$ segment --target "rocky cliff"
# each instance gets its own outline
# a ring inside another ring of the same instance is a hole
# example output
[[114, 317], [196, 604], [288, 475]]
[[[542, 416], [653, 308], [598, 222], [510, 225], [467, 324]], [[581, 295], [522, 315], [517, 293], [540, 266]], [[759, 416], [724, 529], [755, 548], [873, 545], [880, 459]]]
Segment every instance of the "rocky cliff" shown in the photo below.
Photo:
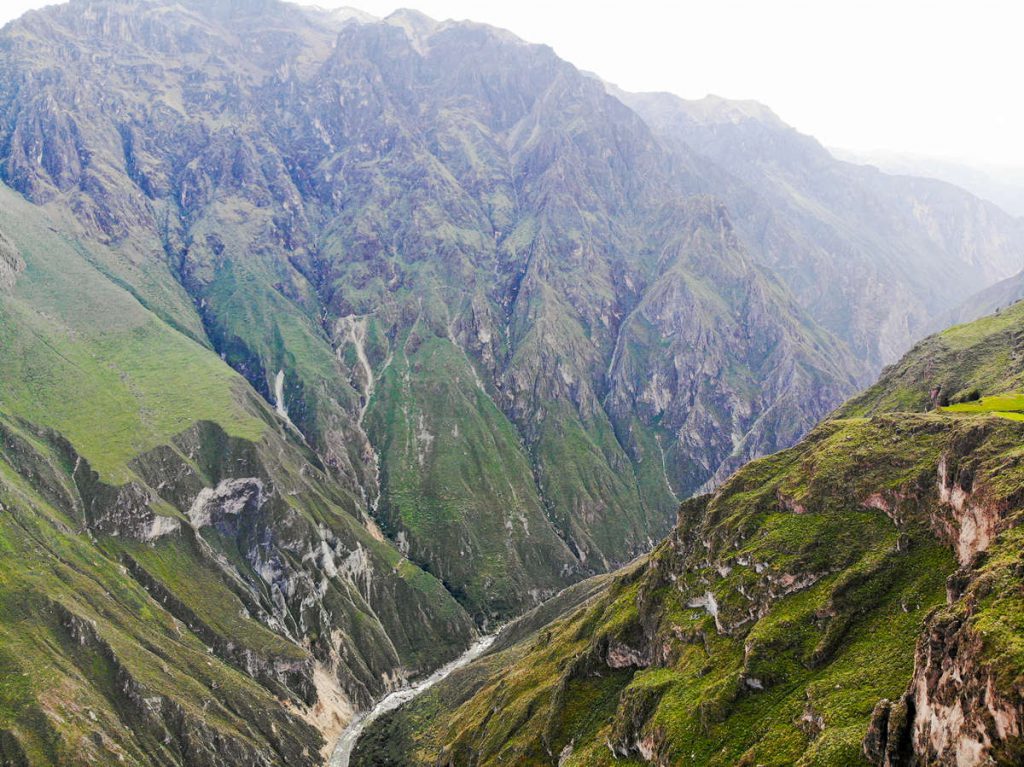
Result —
[[[640, 114], [664, 142], [713, 164], [715, 192], [729, 205], [742, 238], [752, 254], [772, 268], [812, 318], [848, 344], [855, 355], [877, 366], [894, 362], [921, 335], [949, 325], [950, 310], [976, 293], [1019, 272], [1024, 258], [1024, 221], [951, 184], [932, 179], [882, 173], [873, 167], [840, 161], [813, 138], [795, 131], [764, 105], [714, 97], [690, 101], [664, 93], [631, 94], [609, 86], [610, 91]], [[959, 320], [974, 320], [996, 309], [997, 305]]]

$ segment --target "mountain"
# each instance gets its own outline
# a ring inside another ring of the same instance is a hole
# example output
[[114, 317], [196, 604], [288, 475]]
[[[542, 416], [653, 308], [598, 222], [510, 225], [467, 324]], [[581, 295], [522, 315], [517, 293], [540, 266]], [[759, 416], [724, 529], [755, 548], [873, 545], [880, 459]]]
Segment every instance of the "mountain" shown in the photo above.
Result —
[[0, 165], [5, 183], [59, 218], [110, 276], [164, 322], [218, 354], [291, 423], [401, 552], [436, 576], [481, 623], [513, 615], [581, 577], [629, 561], [669, 530], [677, 498], [722, 478], [748, 458], [790, 444], [854, 389], [867, 367], [804, 312], [773, 273], [749, 254], [722, 203], [707, 195], [687, 156], [668, 152], [635, 113], [543, 46], [528, 45], [505, 32], [469, 23], [439, 23], [407, 10], [379, 22], [273, 2], [178, 3], [78, 0], [24, 16], [2, 31]]
[[990, 201], [1015, 216], [1024, 216], [1024, 169], [998, 166], [983, 163], [975, 164], [909, 153], [885, 151], [857, 151], [832, 148], [831, 152], [840, 159], [860, 165], [872, 165], [889, 174], [914, 176], [938, 179], [953, 184], [969, 191], [981, 198]]
[[795, 438], [853, 386], [854, 359], [803, 314], [776, 279], [744, 253], [719, 202], [689, 193], [687, 171], [660, 150], [643, 121], [545, 48], [526, 45], [502, 32], [469, 24], [441, 25], [407, 11], [381, 23], [270, 2], [162, 3], [78, 0], [24, 16], [0, 31], [0, 277], [1, 573], [0, 755], [12, 764], [314, 764], [347, 719], [386, 691], [455, 657], [488, 622], [518, 613], [575, 580], [643, 552], [668, 529], [676, 499], [732, 461]]
[[715, 192], [729, 208], [740, 236], [752, 255], [777, 273], [811, 317], [847, 344], [858, 358], [869, 360], [877, 369], [896, 360], [916, 339], [935, 329], [936, 321], [974, 293], [1020, 271], [1024, 254], [1024, 221], [952, 185], [931, 179], [889, 175], [874, 168], [839, 161], [814, 139], [796, 132], [763, 105], [713, 97], [691, 102], [666, 93], [630, 94], [610, 86], [608, 90], [638, 112], [664, 142], [698, 154], [726, 173], [717, 180]]
[[967, 323], [1010, 306], [1024, 298], [1024, 270], [982, 290], [970, 297], [943, 317], [938, 323], [940, 328], [956, 324]]
[[437, 580], [404, 558], [360, 518], [360, 501], [266, 402], [215, 353], [160, 319], [103, 268], [101, 262], [47, 213], [5, 188], [0, 190], [0, 263], [5, 264], [0, 290], [0, 528], [0, 759], [3, 764], [319, 765], [321, 749], [358, 706], [365, 706], [403, 678], [430, 670], [459, 653], [477, 632], [470, 617]]
[[[370, 728], [359, 743], [353, 764], [530, 765], [694, 764], [711, 765], [1018, 765], [1024, 753], [1024, 659], [1021, 655], [1024, 581], [1024, 483], [1020, 447], [1024, 432], [1023, 358], [1018, 347], [1024, 335], [1024, 304], [1013, 309], [922, 342], [868, 390], [790, 449], [747, 464], [714, 493], [683, 502], [674, 532], [647, 557], [564, 603], [553, 615], [529, 616], [496, 641], [494, 651]], [[978, 394], [945, 409], [929, 409], [928, 393], [940, 381], [944, 389], [978, 386]]]
[[[470, 22], [438, 22], [408, 9], [384, 19], [263, 0], [76, 0], [27, 14], [0, 30], [0, 330], [0, 764], [315, 765], [339, 728], [385, 693], [455, 657], [483, 631], [541, 605], [533, 620], [592, 592], [591, 580], [649, 552], [674, 526], [679, 499], [717, 487], [748, 460], [792, 446], [910, 340], [919, 321], [1020, 268], [1019, 223], [956, 189], [839, 166], [761, 108], [724, 103], [706, 111], [685, 140], [546, 48]], [[717, 143], [696, 140], [737, 109], [751, 113]], [[870, 197], [849, 216], [835, 195]]]

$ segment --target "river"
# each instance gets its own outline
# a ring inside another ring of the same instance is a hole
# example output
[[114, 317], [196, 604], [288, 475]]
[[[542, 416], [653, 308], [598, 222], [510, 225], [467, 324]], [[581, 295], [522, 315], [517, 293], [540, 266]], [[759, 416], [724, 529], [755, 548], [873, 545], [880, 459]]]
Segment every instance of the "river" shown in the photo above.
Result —
[[351, 755], [360, 736], [366, 727], [381, 715], [395, 709], [416, 697], [458, 669], [466, 665], [483, 654], [493, 642], [497, 635], [489, 635], [480, 638], [464, 653], [429, 676], [413, 684], [395, 691], [382, 698], [373, 708], [353, 719], [340, 736], [329, 761], [329, 767], [348, 767]]

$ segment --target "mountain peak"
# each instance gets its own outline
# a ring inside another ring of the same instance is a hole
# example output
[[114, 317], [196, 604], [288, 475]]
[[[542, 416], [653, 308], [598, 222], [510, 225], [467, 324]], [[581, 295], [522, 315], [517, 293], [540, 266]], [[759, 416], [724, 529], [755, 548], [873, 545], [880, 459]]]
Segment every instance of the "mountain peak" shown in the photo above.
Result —
[[408, 8], [400, 8], [382, 19], [384, 23], [401, 28], [414, 43], [420, 44], [438, 28], [440, 23], [436, 20], [417, 10]]
[[755, 100], [741, 100], [729, 99], [713, 94], [709, 94], [703, 98], [689, 101], [691, 111], [695, 116], [699, 116], [708, 122], [726, 122], [737, 123], [750, 119], [781, 124], [783, 121], [767, 106]]
[[263, 13], [270, 10], [285, 5], [279, 0], [186, 0], [186, 5], [198, 8], [208, 13], [225, 16], [248, 15]]

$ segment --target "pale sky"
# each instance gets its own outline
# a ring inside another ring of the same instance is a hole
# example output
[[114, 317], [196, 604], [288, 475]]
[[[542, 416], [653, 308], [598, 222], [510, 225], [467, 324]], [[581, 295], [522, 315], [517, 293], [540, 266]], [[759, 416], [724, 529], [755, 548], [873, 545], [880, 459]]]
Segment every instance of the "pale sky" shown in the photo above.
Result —
[[[527, 40], [550, 44], [563, 58], [629, 90], [666, 90], [691, 99], [711, 93], [731, 98], [752, 98], [767, 104], [786, 121], [830, 146], [861, 150], [887, 149], [985, 164], [1024, 167], [1024, 102], [1020, 80], [1024, 69], [1024, 5], [1017, 0], [721, 0], [587, 2], [557, 0], [365, 0], [338, 2], [320, 0], [321, 6], [353, 5], [380, 16], [406, 4], [437, 18], [473, 19], [507, 28]], [[46, 0], [0, 0], [0, 22], [5, 22], [28, 9], [48, 4]]]

